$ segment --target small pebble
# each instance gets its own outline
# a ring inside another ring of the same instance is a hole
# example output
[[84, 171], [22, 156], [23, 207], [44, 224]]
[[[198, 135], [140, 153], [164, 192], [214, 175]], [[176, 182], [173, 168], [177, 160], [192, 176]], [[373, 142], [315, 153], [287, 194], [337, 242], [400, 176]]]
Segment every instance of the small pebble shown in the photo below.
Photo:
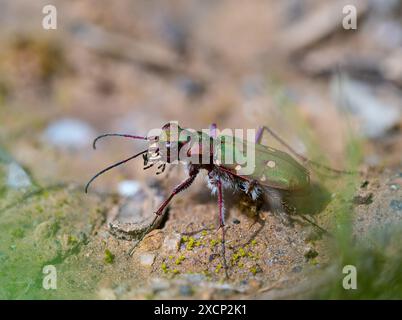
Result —
[[164, 279], [158, 278], [155, 278], [151, 279], [151, 285], [152, 289], [155, 293], [161, 291], [163, 291], [169, 289], [170, 286], [168, 281]]
[[295, 273], [300, 273], [302, 271], [302, 267], [300, 266], [296, 266], [292, 268], [292, 272]]
[[44, 133], [44, 137], [45, 141], [56, 147], [73, 150], [81, 149], [89, 146], [96, 135], [95, 131], [94, 131], [90, 125], [83, 121], [78, 119], [70, 118], [66, 118], [57, 120], [50, 124], [47, 128]]
[[163, 242], [162, 249], [166, 252], [176, 252], [178, 251], [181, 239], [181, 235], [177, 233], [174, 233], [174, 234], [166, 236], [166, 237]]
[[201, 274], [184, 274], [183, 277], [184, 278], [188, 280], [191, 283], [195, 284], [200, 283], [200, 282], [205, 280], [206, 279], [205, 275]]
[[141, 189], [141, 185], [138, 181], [132, 180], [124, 180], [118, 184], [118, 193], [123, 197], [130, 197], [136, 195]]
[[190, 78], [183, 78], [179, 79], [178, 84], [179, 88], [184, 92], [185, 92], [188, 97], [193, 98], [201, 96], [206, 90], [205, 85], [200, 82], [194, 80]]
[[391, 200], [390, 205], [390, 207], [394, 210], [398, 211], [402, 211], [402, 201], [400, 200]]
[[185, 296], [189, 296], [193, 295], [193, 288], [192, 290], [191, 286], [187, 285], [181, 285], [179, 288], [180, 295]]
[[152, 265], [154, 262], [156, 256], [154, 255], [156, 254], [149, 253], [145, 253], [140, 256], [140, 264], [144, 266], [152, 266]]
[[24, 169], [19, 165], [15, 162], [13, 162], [9, 164], [8, 168], [8, 172], [6, 185], [11, 188], [15, 189], [19, 189], [26, 188], [30, 187], [32, 183], [30, 178]]

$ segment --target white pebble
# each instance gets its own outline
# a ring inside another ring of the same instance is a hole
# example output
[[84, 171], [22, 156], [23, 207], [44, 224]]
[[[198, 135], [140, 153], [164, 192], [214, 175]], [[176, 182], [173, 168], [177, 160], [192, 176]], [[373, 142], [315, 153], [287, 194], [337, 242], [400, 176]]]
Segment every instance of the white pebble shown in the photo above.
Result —
[[124, 180], [118, 184], [118, 192], [121, 196], [126, 197], [134, 196], [136, 194], [141, 190], [141, 185], [138, 181], [132, 180]]
[[8, 167], [7, 184], [8, 187], [16, 189], [27, 188], [31, 186], [31, 180], [30, 178], [23, 168], [15, 162], [11, 162]]
[[56, 147], [75, 150], [83, 148], [89, 146], [96, 135], [95, 131], [93, 130], [91, 126], [82, 120], [70, 118], [66, 118], [55, 121], [48, 126], [44, 133], [44, 140]]
[[179, 248], [179, 246], [181, 239], [181, 235], [176, 233], [175, 234], [169, 235], [164, 239], [162, 247], [165, 252], [177, 252]]
[[140, 256], [140, 264], [144, 266], [152, 266], [152, 265], [154, 262], [156, 256], [154, 255], [156, 254], [149, 253], [145, 253]]

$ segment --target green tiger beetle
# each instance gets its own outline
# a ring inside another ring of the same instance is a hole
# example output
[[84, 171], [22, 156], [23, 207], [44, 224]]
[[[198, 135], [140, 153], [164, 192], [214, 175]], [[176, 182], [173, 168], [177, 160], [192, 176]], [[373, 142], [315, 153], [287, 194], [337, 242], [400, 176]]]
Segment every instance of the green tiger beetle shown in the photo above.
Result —
[[[170, 122], [163, 126], [158, 135], [138, 136], [113, 133], [101, 135], [94, 140], [93, 147], [96, 148], [96, 144], [99, 139], [110, 136], [116, 136], [149, 141], [150, 145], [147, 149], [124, 160], [110, 166], [96, 174], [86, 185], [85, 192], [87, 192], [90, 184], [99, 176], [107, 171], [142, 155], [144, 162], [144, 170], [157, 165], [159, 175], [165, 170], [167, 164], [182, 163], [187, 167], [188, 177], [173, 189], [171, 193], [155, 212], [155, 218], [145, 234], [137, 243], [152, 229], [158, 217], [162, 215], [164, 211], [174, 196], [188, 188], [194, 181], [201, 169], [206, 169], [208, 186], [217, 197], [219, 212], [219, 227], [222, 232], [222, 255], [225, 272], [227, 277], [227, 265], [225, 255], [225, 220], [223, 194], [223, 189], [239, 190], [250, 196], [253, 201], [261, 198], [269, 204], [271, 211], [285, 223], [289, 223], [289, 215], [288, 208], [283, 200], [283, 193], [304, 189], [310, 185], [310, 176], [309, 171], [289, 154], [274, 148], [261, 144], [264, 130], [268, 132], [296, 158], [305, 165], [312, 165], [325, 168], [336, 173], [350, 173], [324, 166], [310, 160], [298, 153], [268, 127], [262, 126], [256, 131], [254, 143], [231, 136], [218, 135], [216, 125], [212, 124], [207, 132], [181, 128], [176, 122]], [[253, 152], [253, 170], [246, 172], [247, 158], [244, 153], [245, 148], [251, 148]]]

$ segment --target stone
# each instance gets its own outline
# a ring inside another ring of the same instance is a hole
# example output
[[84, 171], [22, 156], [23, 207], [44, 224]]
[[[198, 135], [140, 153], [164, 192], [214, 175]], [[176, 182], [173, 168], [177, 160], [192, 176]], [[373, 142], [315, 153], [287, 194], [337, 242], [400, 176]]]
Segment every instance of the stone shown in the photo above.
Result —
[[125, 199], [123, 204], [118, 209], [116, 216], [109, 224], [109, 232], [118, 239], [129, 240], [138, 240], [142, 238], [146, 232], [150, 232], [154, 228], [158, 227], [163, 217], [163, 215], [157, 218], [157, 219], [152, 227], [151, 225], [155, 218], [156, 205], [162, 202], [164, 198], [162, 193], [158, 186], [150, 186], [138, 183], [138, 187], [135, 194]]
[[17, 189], [29, 188], [32, 184], [31, 180], [29, 176], [26, 172], [20, 165], [15, 162], [11, 162], [8, 166], [7, 179], [6, 185], [10, 188]]
[[170, 286], [168, 281], [166, 279], [158, 278], [154, 278], [150, 281], [151, 283], [151, 287], [154, 292], [164, 291], [165, 290], [169, 289]]
[[162, 245], [164, 236], [164, 234], [161, 230], [157, 229], [152, 231], [148, 234], [145, 236], [140, 245], [142, 251], [147, 252], [158, 250]]
[[45, 141], [56, 147], [63, 149], [67, 149], [74, 150], [82, 149], [89, 146], [92, 141], [96, 136], [96, 132], [94, 130], [90, 125], [83, 121], [79, 119], [69, 118], [64, 118], [55, 121], [50, 124], [45, 131], [43, 136]]
[[172, 233], [174, 234], [169, 235], [164, 239], [162, 247], [163, 251], [167, 252], [168, 253], [174, 253], [178, 251], [181, 240], [181, 235], [177, 233]]
[[396, 211], [402, 211], [402, 201], [400, 200], [391, 200], [390, 205], [391, 208]]
[[155, 260], [156, 255], [152, 253], [144, 253], [140, 255], [139, 260], [140, 258], [140, 263], [142, 266], [146, 266], [148, 267], [152, 266]]
[[118, 193], [123, 197], [128, 197], [135, 196], [141, 189], [141, 185], [138, 181], [132, 180], [123, 180], [125, 181], [121, 181], [118, 185]]

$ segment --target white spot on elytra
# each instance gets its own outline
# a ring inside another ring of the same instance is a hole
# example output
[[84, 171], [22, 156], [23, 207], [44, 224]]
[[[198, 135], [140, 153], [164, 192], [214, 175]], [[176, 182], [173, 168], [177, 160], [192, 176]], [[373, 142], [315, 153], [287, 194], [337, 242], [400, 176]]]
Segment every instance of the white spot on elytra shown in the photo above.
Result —
[[236, 171], [240, 171], [242, 167], [239, 165], [238, 164], [235, 168]]
[[269, 160], [271, 161], [268, 161], [266, 165], [270, 168], [274, 168], [276, 165], [275, 161]]
[[262, 175], [260, 179], [262, 181], [266, 181], [266, 179], [265, 175]]

